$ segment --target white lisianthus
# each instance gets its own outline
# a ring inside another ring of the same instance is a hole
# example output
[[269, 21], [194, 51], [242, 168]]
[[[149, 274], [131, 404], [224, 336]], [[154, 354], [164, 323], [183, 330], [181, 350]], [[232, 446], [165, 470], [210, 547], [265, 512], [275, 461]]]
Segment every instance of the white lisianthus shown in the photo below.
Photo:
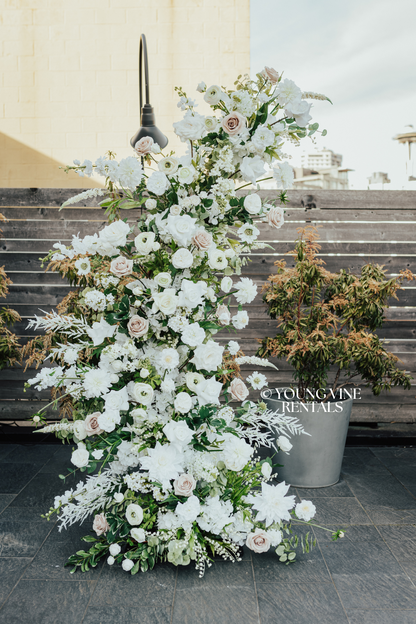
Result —
[[224, 252], [218, 248], [208, 252], [208, 263], [210, 267], [214, 270], [224, 270], [228, 266], [228, 262]]
[[199, 345], [194, 352], [194, 356], [190, 362], [193, 362], [198, 370], [215, 371], [219, 368], [222, 362], [222, 357], [224, 348], [217, 344], [216, 342], [210, 340], [205, 344]]
[[154, 277], [154, 280], [158, 286], [165, 288], [166, 288], [170, 285], [172, 281], [172, 277], [170, 273], [166, 272], [161, 272]]
[[277, 547], [283, 540], [283, 536], [281, 531], [276, 529], [277, 530], [269, 529], [267, 532], [270, 542], [272, 547]]
[[199, 404], [202, 406], [207, 404], [211, 404], [220, 405], [219, 396], [221, 392], [222, 388], [222, 384], [216, 380], [214, 375], [209, 379], [204, 379], [199, 383], [195, 386], [195, 391], [197, 395]]
[[159, 196], [163, 195], [170, 185], [169, 180], [165, 174], [159, 171], [153, 173], [147, 180], [146, 186], [148, 191], [155, 194]]
[[133, 381], [128, 383], [127, 388], [129, 394], [132, 399], [137, 402], [143, 405], [147, 406], [151, 404], [153, 399], [154, 393], [153, 389], [151, 385], [146, 383], [134, 382]]
[[264, 462], [262, 465], [261, 470], [262, 475], [267, 479], [271, 476], [272, 471], [272, 467], [268, 462]]
[[175, 157], [168, 157], [161, 159], [158, 163], [158, 170], [167, 175], [172, 175], [177, 172], [179, 163], [179, 159]]
[[258, 214], [261, 210], [262, 205], [260, 196], [255, 193], [253, 194], [247, 195], [244, 200], [244, 206], [249, 214], [253, 214], [254, 215]]
[[255, 186], [257, 179], [264, 175], [266, 171], [265, 169], [264, 162], [260, 156], [256, 155], [252, 157], [244, 157], [240, 165], [240, 170], [242, 176], [246, 182], [250, 182]]
[[[181, 447], [188, 445], [192, 441], [194, 431], [190, 429], [184, 420], [176, 421], [172, 420], [163, 427], [163, 431], [170, 442], [175, 445]], [[187, 396], [192, 406], [192, 401], [190, 395], [184, 392], [178, 394], [175, 400], [180, 398], [183, 403], [183, 408], [184, 410], [186, 401], [185, 396]], [[187, 411], [181, 411], [181, 413], [187, 413]]]
[[197, 140], [201, 139], [205, 130], [204, 117], [194, 112], [188, 110], [181, 121], [173, 123], [173, 125], [175, 132], [183, 142]]
[[142, 179], [143, 174], [142, 167], [139, 161], [133, 156], [129, 156], [121, 160], [119, 164], [118, 173], [119, 180], [120, 184], [123, 188], [128, 189], [134, 191], [140, 183]]
[[275, 140], [275, 133], [270, 129], [265, 126], [258, 126], [251, 140], [252, 143], [258, 152], [263, 153], [267, 147], [272, 146]]
[[195, 495], [191, 495], [185, 503], [178, 503], [176, 507], [175, 512], [181, 521], [181, 525], [183, 525], [190, 528], [192, 524], [197, 518], [201, 510], [201, 505], [199, 499]]
[[193, 236], [197, 230], [196, 222], [198, 220], [187, 215], [182, 215], [174, 216], [169, 214], [167, 221], [168, 230], [174, 240], [179, 244], [184, 247], [190, 244]]
[[223, 96], [223, 94], [221, 88], [217, 85], [212, 85], [208, 88], [207, 88], [204, 96], [204, 100], [210, 105], [214, 105], [218, 104], [221, 100]]
[[240, 349], [240, 346], [238, 342], [234, 341], [229, 341], [229, 342], [227, 346], [230, 355], [236, 355]]
[[291, 450], [293, 446], [290, 442], [285, 436], [282, 435], [278, 437], [276, 441], [278, 446], [283, 452], [287, 453]]
[[127, 240], [127, 237], [130, 231], [130, 225], [121, 220], [117, 220], [112, 223], [104, 228], [99, 232], [99, 236], [100, 240], [114, 247], [121, 247], [125, 245]]
[[235, 289], [238, 291], [234, 295], [239, 304], [244, 304], [251, 303], [255, 298], [257, 294], [257, 287], [251, 279], [243, 277], [235, 286]]
[[278, 188], [285, 190], [292, 187], [294, 179], [294, 171], [287, 161], [282, 163], [278, 163], [273, 169], [273, 176], [276, 181]]
[[143, 520], [143, 510], [141, 506], [137, 504], [132, 503], [127, 506], [126, 511], [126, 518], [130, 525], [136, 526], [141, 524]]
[[89, 274], [91, 270], [91, 266], [90, 262], [88, 258], [79, 258], [75, 263], [75, 267], [77, 271], [77, 274], [81, 276]]
[[312, 118], [310, 114], [309, 114], [312, 104], [302, 99], [303, 100], [298, 100], [286, 106], [286, 115], [289, 117], [294, 117], [297, 125], [301, 127], [306, 127], [309, 122]]
[[82, 468], [88, 466], [89, 462], [89, 452], [86, 447], [84, 443], [79, 442], [76, 450], [72, 452], [71, 459], [71, 463], [75, 465], [78, 468]]
[[153, 307], [155, 311], [159, 311], [166, 315], [172, 315], [175, 311], [178, 304], [178, 298], [175, 293], [176, 293], [175, 289], [171, 288], [167, 288], [160, 293], [153, 294], [154, 305]]
[[194, 347], [202, 344], [204, 340], [206, 335], [204, 329], [197, 323], [188, 324], [184, 329], [182, 333], [182, 341], [189, 346]]
[[142, 232], [136, 236], [134, 242], [136, 248], [139, 255], [148, 255], [154, 250], [155, 240], [155, 232]]
[[192, 253], [188, 249], [184, 248], [179, 248], [172, 256], [171, 260], [174, 267], [178, 269], [185, 269], [191, 267], [194, 259]]
[[140, 528], [134, 528], [130, 530], [130, 533], [131, 537], [139, 543], [142, 543], [146, 541], [146, 535], [144, 530]]
[[201, 305], [203, 305], [203, 298], [207, 291], [207, 286], [205, 282], [199, 281], [196, 283], [190, 280], [183, 279], [181, 286], [181, 290], [178, 295], [178, 305], [185, 308], [192, 309]]
[[191, 165], [187, 166], [184, 166], [180, 167], [177, 173], [177, 177], [178, 181], [182, 184], [190, 184], [194, 181], [196, 172], [195, 168]]
[[163, 369], [171, 370], [175, 368], [179, 365], [179, 356], [176, 350], [172, 348], [166, 348], [161, 351], [159, 359], [159, 363]]
[[222, 278], [221, 283], [221, 290], [226, 293], [230, 292], [233, 286], [233, 282], [231, 278], [232, 277], [226, 276]]
[[249, 319], [248, 315], [246, 311], [239, 311], [236, 315], [232, 317], [232, 322], [233, 326], [237, 329], [243, 329], [248, 325]]
[[187, 372], [185, 376], [185, 382], [188, 389], [196, 393], [196, 389], [198, 385], [204, 381], [204, 376], [199, 373], [193, 372]]
[[307, 522], [313, 518], [316, 512], [316, 508], [312, 502], [307, 500], [303, 500], [295, 506], [295, 513], [298, 518]]

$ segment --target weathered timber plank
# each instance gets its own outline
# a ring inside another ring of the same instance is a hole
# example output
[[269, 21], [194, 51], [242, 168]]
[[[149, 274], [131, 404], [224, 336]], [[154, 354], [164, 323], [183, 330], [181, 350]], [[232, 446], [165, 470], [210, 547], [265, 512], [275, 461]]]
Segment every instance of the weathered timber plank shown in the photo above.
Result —
[[[24, 272], [8, 271], [6, 268], [7, 275], [12, 281], [15, 286], [25, 284], [29, 282], [40, 286], [49, 285], [65, 285], [69, 282], [57, 272], [42, 272], [28, 271]], [[1, 264], [1, 257], [0, 262]]]
[[[12, 206], [0, 207], [0, 213], [10, 221], [15, 220], [38, 220], [42, 222], [69, 220], [70, 221], [86, 221], [99, 222], [107, 220], [104, 209], [97, 207], [66, 207], [61, 210], [57, 207], [49, 207], [43, 206], [39, 207], [27, 206], [18, 207]], [[120, 215], [121, 220], [127, 218], [129, 222], [135, 223], [142, 213], [140, 209], [135, 209], [122, 211]], [[403, 220], [405, 219], [406, 211], [400, 211], [403, 215]]]
[[[0, 421], [14, 420], [21, 421], [28, 419], [38, 411], [47, 405], [49, 401], [10, 400], [8, 401], [0, 401]], [[59, 411], [55, 410], [51, 407], [43, 412], [48, 420], [59, 420]]]
[[[0, 191], [0, 206], [54, 206], [59, 207], [68, 199], [86, 190], [82, 188], [28, 188], [2, 188]], [[85, 206], [98, 206], [99, 202], [103, 200], [103, 196], [92, 198], [74, 205]]]
[[39, 391], [32, 387], [25, 390], [24, 387], [24, 382], [19, 380], [8, 380], [6, 384], [3, 384], [1, 392], [1, 400], [16, 400], [21, 399], [38, 401], [36, 400], [51, 400], [51, 393], [50, 389]]
[[36, 304], [45, 305], [50, 305], [55, 306], [64, 298], [71, 289], [71, 287], [67, 285], [44, 285], [36, 287], [36, 285], [17, 285], [13, 284], [9, 287], [10, 291], [5, 299], [5, 303], [11, 306], [15, 304], [28, 304], [32, 305]]
[[[390, 321], [397, 321], [399, 328], [401, 322], [416, 321], [416, 307], [392, 307], [386, 309], [386, 319]], [[257, 305], [250, 304], [243, 307], [249, 312], [250, 323], [255, 319], [266, 319], [270, 320], [266, 306], [261, 304]], [[233, 309], [238, 306], [234, 305], [230, 307]]]
[[[389, 241], [410, 241], [414, 243], [414, 237], [415, 225], [410, 225], [406, 223], [395, 222], [389, 223], [360, 223], [356, 225], [352, 224], [336, 223], [331, 222], [326, 224], [319, 228], [319, 238], [323, 241], [336, 241], [340, 242], [347, 241], [361, 241], [365, 242], [372, 241], [376, 242]], [[299, 235], [297, 230], [301, 225], [288, 222], [281, 230], [259, 228], [261, 233], [258, 239], [266, 241], [281, 241], [290, 242], [295, 240]], [[413, 250], [415, 249], [416, 245], [413, 245]]]
[[79, 235], [81, 238], [87, 235], [91, 235], [97, 232], [107, 225], [107, 221], [96, 222], [84, 221], [45, 221], [45, 222], [33, 220], [34, 221], [9, 221], [2, 226], [3, 236], [7, 239], [11, 239], [15, 238], [20, 239], [40, 239], [46, 237], [49, 239], [53, 238], [57, 241], [71, 239], [73, 235]]

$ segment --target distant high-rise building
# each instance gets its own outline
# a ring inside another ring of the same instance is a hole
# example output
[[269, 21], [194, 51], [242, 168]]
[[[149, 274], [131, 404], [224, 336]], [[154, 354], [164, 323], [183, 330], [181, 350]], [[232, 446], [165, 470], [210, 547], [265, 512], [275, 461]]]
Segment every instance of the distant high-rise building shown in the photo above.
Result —
[[331, 150], [324, 147], [322, 150], [309, 152], [304, 152], [301, 156], [301, 168], [318, 170], [327, 169], [334, 167], [342, 167], [342, 155], [336, 154]]
[[402, 174], [401, 187], [407, 189], [414, 189], [416, 181], [416, 131], [413, 125], [407, 124], [393, 139], [404, 145], [403, 153], [404, 159], [404, 166], [402, 170]]

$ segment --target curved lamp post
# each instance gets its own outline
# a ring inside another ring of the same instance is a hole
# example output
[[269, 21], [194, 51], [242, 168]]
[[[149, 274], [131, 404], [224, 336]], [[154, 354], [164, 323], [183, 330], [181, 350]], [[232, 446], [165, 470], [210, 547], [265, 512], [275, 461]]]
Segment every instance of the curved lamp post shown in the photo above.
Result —
[[[155, 126], [155, 118], [153, 108], [150, 104], [149, 89], [149, 78], [148, 61], [146, 41], [146, 37], [143, 33], [140, 38], [139, 59], [139, 95], [141, 119], [141, 127], [135, 135], [131, 138], [130, 143], [133, 148], [140, 139], [144, 137], [151, 137], [162, 149], [168, 144], [168, 138]], [[143, 107], [142, 88], [142, 60], [144, 60], [145, 86], [146, 101]]]

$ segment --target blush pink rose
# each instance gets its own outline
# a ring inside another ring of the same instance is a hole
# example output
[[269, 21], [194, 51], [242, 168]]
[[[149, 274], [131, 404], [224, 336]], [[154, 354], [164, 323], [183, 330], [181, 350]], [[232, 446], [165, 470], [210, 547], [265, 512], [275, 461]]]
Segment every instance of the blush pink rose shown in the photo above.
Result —
[[137, 315], [133, 315], [130, 319], [127, 326], [128, 331], [130, 336], [133, 337], [138, 338], [148, 333], [149, 325], [149, 321]]
[[244, 401], [247, 397], [249, 395], [249, 391], [247, 387], [244, 383], [240, 378], [234, 378], [231, 383], [229, 389], [231, 396], [235, 399], [239, 401]]
[[118, 277], [122, 277], [131, 274], [133, 269], [133, 260], [130, 260], [122, 256], [119, 256], [111, 261], [110, 269], [111, 273], [112, 273]]
[[249, 533], [247, 537], [246, 543], [247, 547], [257, 553], [267, 552], [270, 547], [270, 540], [267, 534], [264, 530], [260, 529], [256, 529], [255, 533]]
[[205, 230], [198, 230], [192, 239], [192, 243], [201, 250], [206, 251], [211, 247], [213, 238], [211, 234]]
[[142, 138], [136, 143], [134, 148], [138, 155], [142, 156], [150, 153], [151, 151], [152, 146], [154, 143], [154, 139], [148, 136]]
[[238, 112], [234, 111], [228, 115], [223, 118], [222, 123], [222, 127], [225, 132], [231, 136], [239, 134], [246, 126], [246, 118]]
[[217, 308], [216, 315], [218, 319], [218, 320], [221, 325], [229, 325], [231, 320], [230, 313], [227, 306], [223, 304], [222, 304]]
[[93, 529], [96, 533], [98, 537], [99, 536], [107, 532], [110, 528], [109, 524], [108, 523], [104, 514], [99, 514], [95, 516], [93, 524]]
[[88, 415], [84, 422], [85, 430], [88, 436], [101, 434], [103, 430], [100, 427], [98, 423], [98, 418], [102, 414], [99, 412], [95, 412]]
[[279, 78], [279, 74], [275, 69], [265, 66], [265, 67], [262, 73], [264, 77], [268, 78], [271, 82], [272, 84], [276, 84], [278, 82]]
[[284, 220], [284, 212], [282, 208], [278, 207], [272, 207], [267, 215], [267, 220], [269, 224], [270, 225], [278, 229], [283, 226]]
[[191, 496], [196, 486], [196, 482], [193, 476], [189, 474], [181, 474], [174, 482], [174, 491], [175, 495], [188, 497]]

